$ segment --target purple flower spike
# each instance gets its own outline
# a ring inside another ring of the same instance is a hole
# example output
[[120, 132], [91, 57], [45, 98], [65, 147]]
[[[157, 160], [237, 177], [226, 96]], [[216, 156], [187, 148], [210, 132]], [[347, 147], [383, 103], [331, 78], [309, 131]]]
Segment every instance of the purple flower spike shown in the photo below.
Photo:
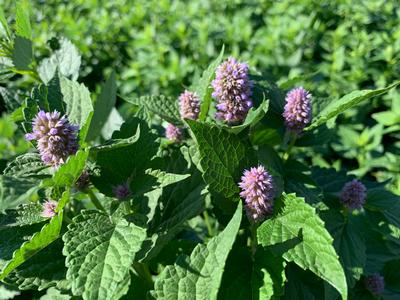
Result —
[[311, 101], [312, 95], [308, 91], [301, 87], [295, 88], [288, 92], [286, 96], [286, 103], [284, 109], [283, 115], [287, 129], [292, 132], [296, 134], [301, 133], [306, 126], [311, 122], [312, 116], [312, 110]]
[[174, 125], [169, 123], [166, 128], [165, 135], [167, 139], [171, 141], [178, 142], [182, 140], [183, 138], [183, 131], [181, 128], [177, 127]]
[[249, 69], [247, 64], [238, 62], [232, 57], [230, 57], [217, 68], [215, 78], [211, 83], [213, 90], [212, 97], [218, 101], [216, 107], [217, 109], [216, 118], [224, 121], [229, 124], [237, 124], [242, 122], [246, 117], [248, 111], [253, 105], [251, 98], [252, 90], [251, 92], [252, 84], [249, 79], [248, 74]]
[[262, 221], [268, 215], [272, 213], [273, 209], [273, 199], [275, 195], [275, 188], [272, 176], [265, 170], [264, 166], [260, 165], [257, 167], [253, 167], [249, 170], [245, 170], [240, 182], [239, 185], [242, 191], [240, 195], [245, 201], [245, 208], [249, 219], [255, 221]]
[[189, 119], [196, 120], [198, 117], [200, 110], [200, 100], [197, 94], [186, 90], [179, 96], [179, 105], [181, 118], [185, 119]]
[[365, 277], [364, 282], [365, 286], [372, 294], [377, 295], [381, 294], [384, 290], [385, 283], [384, 282], [384, 277], [379, 275], [380, 274], [375, 273], [375, 274]]
[[48, 200], [43, 203], [43, 205], [42, 216], [46, 218], [51, 218], [55, 216], [56, 214], [55, 210], [57, 206], [58, 203], [56, 201], [50, 200]]
[[33, 132], [25, 135], [25, 138], [30, 141], [35, 140], [38, 142], [37, 147], [40, 153], [43, 162], [48, 165], [57, 166], [65, 162], [68, 156], [75, 154], [78, 148], [78, 139], [77, 135], [79, 127], [71, 124], [70, 124], [66, 116], [61, 117], [60, 113], [56, 111], [50, 112], [39, 111], [32, 123]]
[[131, 194], [131, 192], [128, 183], [124, 183], [124, 184], [119, 185], [114, 188], [113, 191], [116, 197], [121, 200], [128, 198]]
[[347, 183], [346, 183], [342, 189], [340, 196], [340, 199], [344, 206], [351, 210], [357, 209], [361, 209], [363, 206], [365, 202], [366, 194], [366, 187], [359, 181], [355, 179], [351, 181]]

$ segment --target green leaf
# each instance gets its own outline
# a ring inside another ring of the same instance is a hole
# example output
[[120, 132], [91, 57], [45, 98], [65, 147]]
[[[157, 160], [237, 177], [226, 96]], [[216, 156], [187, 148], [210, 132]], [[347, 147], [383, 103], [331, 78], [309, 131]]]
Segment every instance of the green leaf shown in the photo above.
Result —
[[48, 166], [44, 165], [39, 154], [33, 153], [27, 153], [17, 157], [13, 160], [8, 163], [6, 168], [3, 172], [4, 175], [16, 177], [30, 177], [41, 176], [49, 174]]
[[60, 166], [54, 174], [52, 178], [46, 179], [42, 182], [42, 187], [56, 186], [59, 187], [69, 187], [73, 185], [80, 176], [85, 166], [86, 160], [88, 156], [89, 152], [88, 150], [79, 150], [76, 154], [69, 157], [65, 163]]
[[148, 111], [157, 115], [168, 122], [178, 125], [182, 123], [180, 119], [179, 108], [177, 99], [172, 97], [168, 97], [163, 95], [153, 95], [151, 96], [143, 96], [139, 98], [131, 99], [123, 99], [126, 101], [133, 104], [143, 108]]
[[200, 155], [200, 163], [203, 174], [203, 178], [212, 190], [223, 195], [227, 198], [231, 197], [237, 194], [239, 190], [237, 183], [244, 168], [249, 158], [249, 153], [252, 154], [246, 144], [240, 140], [238, 136], [227, 132], [213, 125], [187, 120], [187, 122], [191, 130], [192, 135], [196, 142]]
[[[31, 257], [51, 243], [58, 238], [61, 229], [62, 221], [62, 213], [59, 213], [57, 216], [53, 217], [49, 223], [43, 226], [43, 227], [40, 231], [35, 233], [30, 239], [22, 244], [12, 255], [12, 257], [2, 269], [0, 276], [0, 280], [2, 280], [12, 271]], [[4, 231], [10, 231], [10, 227], [6, 228], [1, 231], [2, 235]], [[15, 231], [14, 227], [12, 231]]]
[[333, 240], [324, 226], [323, 222], [314, 211], [316, 210], [304, 202], [304, 199], [296, 197], [296, 194], [283, 194], [283, 198], [285, 206], [282, 211], [277, 217], [266, 221], [258, 228], [257, 232], [258, 242], [264, 246], [270, 246], [286, 242], [291, 240], [301, 238], [300, 242], [292, 248], [288, 250], [283, 254], [283, 258], [288, 262], [292, 261], [304, 269], [309, 269], [318, 276], [325, 280], [338, 290], [343, 299], [347, 299], [347, 286], [344, 272], [334, 248], [332, 247]]
[[251, 254], [248, 248], [243, 246], [239, 247], [235, 244], [230, 252], [226, 262], [221, 284], [218, 293], [218, 299], [233, 299], [237, 300], [260, 299], [264, 299], [256, 296], [257, 294], [253, 296], [252, 289], [252, 285], [254, 282], [252, 275], [253, 263]]
[[14, 41], [14, 46], [12, 54], [12, 60], [15, 67], [19, 70], [30, 70], [29, 66], [31, 63], [33, 55], [32, 46], [32, 42], [28, 39], [17, 35]]
[[168, 266], [164, 269], [155, 282], [155, 287], [152, 293], [155, 298], [160, 299], [204, 299], [208, 300], [216, 299], [225, 265], [226, 260], [235, 240], [240, 226], [242, 215], [242, 203], [239, 202], [236, 212], [227, 226], [220, 234], [209, 241], [207, 245], [199, 244], [193, 251], [190, 257], [180, 257], [174, 265]]
[[25, 203], [34, 195], [35, 195], [39, 188], [38, 186], [39, 182], [37, 179], [28, 178], [20, 177], [4, 176], [0, 176], [0, 212], [4, 211], [5, 209], [14, 208], [20, 204]]
[[123, 219], [113, 220], [106, 214], [95, 211], [82, 211], [81, 214], [74, 218], [73, 223], [68, 226], [68, 231], [63, 237], [65, 244], [63, 252], [66, 257], [66, 264], [68, 268], [67, 275], [67, 279], [71, 281], [72, 287], [72, 291], [74, 295], [82, 295], [83, 299], [118, 299], [121, 295], [119, 290], [127, 288], [128, 283], [126, 279], [129, 275], [129, 270], [133, 261], [134, 254], [140, 249], [140, 246], [145, 237], [145, 230]]
[[4, 300], [15, 299], [15, 297], [20, 295], [20, 292], [16, 290], [12, 289], [9, 289], [4, 285], [0, 283], [0, 300]]
[[251, 281], [253, 290], [253, 299], [277, 299], [284, 294], [284, 285], [286, 280], [285, 269], [286, 264], [283, 258], [275, 255], [270, 251], [266, 249], [258, 249], [255, 256]]
[[252, 127], [256, 125], [266, 114], [268, 110], [269, 102], [268, 100], [264, 100], [256, 110], [254, 107], [250, 109], [243, 124], [235, 126], [231, 126], [231, 127], [225, 125], [224, 128], [230, 132], [237, 134], [239, 133], [248, 127]]
[[66, 113], [70, 122], [73, 124], [78, 124], [81, 128], [86, 125], [88, 118], [93, 110], [92, 104], [89, 91], [83, 84], [79, 84], [78, 82], [72, 81], [62, 76], [60, 79], [61, 91], [63, 95], [63, 100], [66, 104]]
[[11, 33], [9, 28], [8, 25], [3, 9], [0, 6], [0, 35], [1, 35], [6, 38], [10, 41], [11, 39]]
[[108, 79], [102, 86], [101, 92], [95, 103], [94, 108], [94, 114], [88, 131], [87, 140], [95, 140], [100, 134], [102, 128], [107, 121], [112, 109], [114, 108], [116, 101], [116, 94], [117, 88], [116, 83], [115, 72], [113, 71]]
[[69, 300], [73, 298], [67, 293], [61, 291], [53, 287], [50, 287], [46, 292], [46, 294], [41, 297], [40, 300]]
[[358, 222], [357, 216], [349, 215], [347, 219], [344, 218], [342, 214], [333, 210], [330, 210], [323, 212], [322, 217], [326, 223], [326, 227], [334, 239], [334, 243], [333, 244], [338, 254], [346, 275], [348, 286], [350, 288], [354, 287], [356, 281], [360, 279], [364, 269], [366, 261], [366, 247], [362, 232], [362, 226], [356, 222]]
[[30, 11], [31, 9], [29, 1], [25, 0], [21, 0], [17, 2], [16, 7], [16, 14], [15, 18], [16, 22], [16, 34], [24, 38], [31, 40], [32, 38], [32, 31], [30, 21]]
[[146, 123], [137, 118], [133, 118], [123, 124], [120, 131], [115, 132], [112, 139], [105, 144], [91, 149], [91, 155], [96, 158], [97, 165], [101, 168], [101, 172], [99, 177], [92, 177], [92, 181], [100, 191], [108, 195], [112, 195], [112, 187], [124, 183], [133, 175], [141, 176], [148, 167], [148, 163], [157, 152], [158, 148], [157, 137], [148, 127]]
[[392, 84], [384, 88], [373, 90], [364, 90], [354, 91], [350, 93], [335, 101], [330, 102], [314, 119], [311, 125], [306, 128], [306, 130], [310, 130], [319, 126], [325, 123], [329, 120], [335, 117], [346, 110], [362, 102], [363, 101], [371, 98], [385, 93], [400, 84], [400, 81]]
[[203, 73], [199, 81], [194, 83], [192, 87], [197, 93], [200, 99], [201, 103], [199, 118], [200, 121], [204, 121], [208, 114], [212, 100], [211, 95], [212, 91], [210, 85], [212, 81], [215, 76], [215, 71], [222, 61], [223, 56], [224, 52], [224, 46], [223, 46], [219, 55], [209, 66]]
[[17, 286], [19, 290], [27, 290], [36, 289], [40, 291], [52, 286], [66, 287], [68, 285], [65, 278], [67, 270], [65, 266], [65, 258], [62, 254], [62, 249], [63, 245], [62, 240], [58, 239], [46, 247], [31, 258], [22, 264], [5, 278], [5, 282]]
[[46, 219], [41, 215], [43, 210], [42, 206], [37, 202], [31, 203], [19, 205], [16, 209], [5, 210], [5, 216], [2, 216], [2, 220], [0, 222], [0, 226], [23, 226], [35, 224], [44, 222]]
[[39, 65], [37, 70], [40, 77], [44, 83], [48, 83], [54, 76], [57, 69], [61, 75], [67, 77], [74, 81], [78, 78], [79, 74], [79, 70], [81, 63], [81, 57], [77, 49], [71, 41], [65, 38], [61, 38], [59, 42], [60, 48], [53, 53], [50, 58], [43, 59]]
[[[158, 189], [149, 193], [145, 194], [143, 198], [138, 198], [139, 202], [143, 199], [143, 203], [139, 212], [147, 215], [149, 219], [150, 227], [147, 232], [149, 236], [143, 244], [141, 251], [137, 255], [137, 259], [141, 261], [153, 258], [164, 246], [168, 244], [181, 229], [184, 223], [188, 220], [200, 214], [204, 209], [208, 192], [204, 189], [204, 185], [200, 173], [195, 171], [191, 176], [175, 185], [171, 185], [162, 189], [162, 192]], [[151, 200], [155, 200], [156, 204], [151, 210]], [[148, 212], [151, 211], [152, 215]]]

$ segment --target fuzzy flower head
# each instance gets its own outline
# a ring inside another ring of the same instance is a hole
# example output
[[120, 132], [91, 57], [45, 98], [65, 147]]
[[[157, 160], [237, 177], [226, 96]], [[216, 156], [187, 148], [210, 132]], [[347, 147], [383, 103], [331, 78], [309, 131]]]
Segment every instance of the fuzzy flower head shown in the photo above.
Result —
[[33, 140], [37, 140], [37, 147], [41, 155], [42, 160], [46, 165], [58, 166], [66, 161], [69, 156], [75, 154], [78, 148], [78, 139], [77, 135], [78, 131], [78, 126], [70, 124], [66, 116], [61, 116], [59, 112], [56, 111], [52, 112], [46, 112], [41, 110], [38, 113], [32, 123], [33, 132], [26, 134], [25, 138], [29, 141]]
[[42, 212], [42, 216], [46, 218], [51, 218], [55, 216], [56, 214], [55, 210], [57, 206], [57, 202], [52, 200], [48, 200], [44, 202], [42, 206], [43, 208]]
[[252, 90], [251, 92], [252, 84], [248, 76], [249, 68], [247, 64], [238, 62], [232, 57], [231, 57], [217, 67], [215, 79], [211, 83], [213, 90], [212, 97], [218, 101], [216, 107], [217, 109], [216, 118], [224, 121], [229, 124], [237, 124], [242, 122], [245, 118], [249, 110], [253, 105], [251, 98]]
[[372, 294], [377, 295], [381, 294], [384, 290], [385, 283], [384, 282], [384, 277], [379, 275], [380, 274], [375, 273], [375, 274], [368, 276], [364, 278], [364, 282], [366, 289], [368, 289]]
[[183, 138], [183, 130], [180, 128], [170, 123], [169, 123], [166, 128], [165, 135], [167, 139], [171, 141], [178, 142], [182, 140]]
[[123, 183], [125, 184], [121, 184], [115, 187], [114, 188], [113, 190], [115, 197], [121, 200], [123, 200], [127, 198], [131, 195], [131, 192], [128, 183]]
[[179, 105], [181, 118], [185, 119], [189, 119], [196, 120], [198, 117], [200, 110], [200, 100], [197, 94], [186, 90], [179, 96]]
[[341, 193], [340, 194], [340, 199], [343, 205], [349, 209], [352, 210], [357, 209], [361, 209], [363, 206], [365, 202], [366, 194], [366, 187], [359, 181], [355, 179], [351, 181], [346, 183], [342, 189]]
[[267, 215], [272, 213], [273, 209], [273, 199], [275, 195], [275, 188], [272, 176], [265, 170], [264, 166], [260, 165], [257, 167], [253, 167], [249, 170], [245, 170], [243, 175], [239, 184], [241, 191], [240, 195], [245, 201], [245, 208], [249, 219], [255, 221], [262, 221]]
[[311, 101], [312, 95], [308, 91], [301, 87], [295, 88], [288, 92], [286, 96], [286, 103], [284, 109], [283, 115], [287, 129], [292, 132], [297, 134], [302, 132], [305, 127], [311, 122], [312, 116], [312, 110]]

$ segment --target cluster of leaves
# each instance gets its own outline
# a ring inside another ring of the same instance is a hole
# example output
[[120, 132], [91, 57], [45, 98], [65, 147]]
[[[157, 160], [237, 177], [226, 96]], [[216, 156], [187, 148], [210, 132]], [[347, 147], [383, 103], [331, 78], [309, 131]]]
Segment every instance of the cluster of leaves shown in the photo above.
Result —
[[[350, 159], [371, 160], [368, 147], [360, 147], [364, 155], [347, 153], [343, 136], [354, 142], [354, 136], [345, 125], [335, 126], [341, 116], [356, 106], [393, 92], [399, 81], [376, 89], [356, 90], [342, 97], [320, 97], [316, 89], [313, 99], [313, 121], [293, 145], [288, 146], [282, 114], [286, 90], [295, 84], [296, 80], [283, 81], [278, 84], [259, 74], [252, 74], [254, 108], [250, 110], [242, 125], [228, 126], [215, 121], [210, 83], [224, 56], [223, 50], [202, 74], [194, 79], [190, 88], [200, 96], [201, 110], [198, 120], [181, 120], [175, 97], [157, 94], [126, 99], [126, 111], [121, 115], [115, 108], [117, 93], [116, 74], [112, 71], [93, 102], [88, 88], [77, 81], [81, 65], [81, 57], [75, 46], [66, 39], [53, 40], [52, 52], [47, 59], [33, 61], [28, 4], [23, 1], [17, 3], [16, 31], [11, 30], [5, 18], [0, 14], [1, 29], [6, 32], [3, 44], [5, 67], [3, 80], [19, 74], [33, 78], [35, 84], [28, 96], [22, 101], [12, 93], [14, 84], [10, 79], [10, 89], [4, 89], [6, 107], [21, 131], [30, 132], [32, 119], [39, 109], [50, 111], [57, 110], [67, 115], [71, 123], [79, 125], [80, 150], [57, 169], [45, 166], [36, 152], [6, 157], [1, 167], [0, 186], [0, 281], [0, 296], [5, 298], [29, 291], [35, 297], [45, 299], [225, 299], [371, 299], [375, 297], [364, 287], [364, 277], [377, 272], [384, 276], [386, 285], [382, 297], [395, 300], [400, 295], [400, 282], [397, 274], [400, 260], [400, 198], [385, 188], [386, 182], [378, 183], [368, 177], [362, 178], [368, 192], [363, 210], [353, 212], [343, 209], [338, 196], [344, 184], [354, 177], [326, 158], [328, 150], [323, 146], [334, 142], [334, 151], [343, 151]], [[274, 177], [278, 189], [273, 215], [257, 227], [244, 216], [238, 186], [243, 170], [262, 163]], [[187, 130], [186, 139], [174, 144], [163, 137], [163, 126], [167, 121]], [[42, 204], [45, 199], [57, 200], [56, 215], [50, 219], [42, 216]], [[124, 199], [118, 199], [114, 192], [118, 185], [127, 185], [130, 192]], [[77, 184], [83, 171], [90, 174], [90, 184], [84, 187]], [[377, 138], [377, 134], [364, 129], [360, 139]], [[355, 167], [352, 173], [360, 178], [369, 172]], [[397, 131], [396, 124], [386, 124], [387, 135]], [[374, 119], [388, 122], [388, 116], [376, 113]], [[398, 102], [393, 103], [393, 114], [398, 110]]]

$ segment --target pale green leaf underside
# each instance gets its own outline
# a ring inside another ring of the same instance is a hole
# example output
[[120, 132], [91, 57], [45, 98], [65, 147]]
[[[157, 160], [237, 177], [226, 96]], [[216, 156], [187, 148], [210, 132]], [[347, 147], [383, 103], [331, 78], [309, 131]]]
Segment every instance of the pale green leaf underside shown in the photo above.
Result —
[[181, 299], [212, 300], [217, 298], [217, 296], [226, 260], [234, 242], [239, 229], [242, 216], [242, 205], [240, 201], [238, 207], [233, 217], [227, 226], [220, 234], [209, 241], [207, 245], [199, 244], [193, 251], [190, 257], [180, 257], [174, 265], [168, 266], [164, 269], [155, 283], [155, 289], [152, 293], [156, 299], [164, 299], [177, 300]]
[[66, 257], [67, 275], [67, 279], [71, 281], [72, 287], [72, 292], [76, 295], [82, 295], [83, 299], [118, 299], [121, 295], [121, 290], [125, 290], [130, 282], [125, 280], [129, 275], [129, 270], [133, 261], [134, 254], [139, 250], [142, 242], [145, 238], [145, 230], [131, 223], [128, 223], [125, 219], [121, 219], [113, 223], [109, 215], [95, 211], [83, 211], [82, 214], [74, 218], [74, 223], [68, 226], [68, 231], [63, 237], [65, 244], [63, 252]]
[[348, 94], [337, 100], [331, 101], [320, 113], [315, 119], [310, 126], [305, 129], [310, 130], [321, 125], [325, 123], [329, 120], [335, 117], [346, 110], [362, 102], [363, 101], [382, 94], [387, 92], [391, 89], [395, 87], [400, 84], [400, 80], [386, 87], [381, 89], [371, 90], [362, 90], [354, 91]]
[[65, 38], [61, 38], [59, 41], [60, 47], [48, 58], [43, 59], [38, 67], [38, 73], [43, 82], [47, 84], [54, 76], [57, 69], [61, 75], [65, 76], [74, 80], [78, 79], [80, 64], [81, 66], [81, 57], [78, 50], [72, 42]]
[[89, 90], [82, 84], [77, 83], [79, 82], [72, 81], [64, 77], [60, 78], [61, 91], [63, 95], [63, 100], [66, 104], [66, 114], [68, 115], [69, 121], [73, 124], [79, 125], [81, 129], [86, 123], [93, 109]]
[[304, 269], [309, 269], [318, 276], [325, 280], [338, 290], [343, 299], [347, 299], [347, 286], [344, 272], [334, 248], [332, 245], [333, 239], [325, 228], [323, 222], [315, 212], [315, 209], [304, 202], [304, 199], [296, 197], [296, 194], [283, 194], [285, 206], [281, 214], [274, 218], [265, 221], [257, 230], [258, 242], [264, 246], [268, 246], [278, 244], [293, 239], [300, 238], [301, 240], [296, 246], [283, 254], [285, 260], [295, 263]]

